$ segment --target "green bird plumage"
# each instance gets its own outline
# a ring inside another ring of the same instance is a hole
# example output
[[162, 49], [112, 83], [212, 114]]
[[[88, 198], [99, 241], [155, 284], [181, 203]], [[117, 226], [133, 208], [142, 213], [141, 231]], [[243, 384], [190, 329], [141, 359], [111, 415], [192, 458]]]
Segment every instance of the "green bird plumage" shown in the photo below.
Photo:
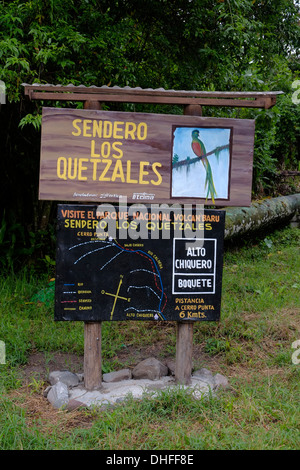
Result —
[[200, 158], [203, 164], [206, 171], [205, 190], [207, 187], [207, 191], [206, 200], [207, 200], [210, 194], [213, 204], [214, 203], [214, 199], [217, 195], [213, 180], [212, 171], [211, 166], [206, 156], [206, 151], [205, 147], [203, 143], [199, 138], [199, 130], [192, 130], [192, 142], [191, 144], [193, 152]]

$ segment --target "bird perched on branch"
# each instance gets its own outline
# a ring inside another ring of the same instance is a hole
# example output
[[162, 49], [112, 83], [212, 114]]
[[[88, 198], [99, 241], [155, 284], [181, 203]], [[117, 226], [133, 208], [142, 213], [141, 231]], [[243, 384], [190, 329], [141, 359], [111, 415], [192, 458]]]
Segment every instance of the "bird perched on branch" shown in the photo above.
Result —
[[206, 199], [207, 201], [209, 194], [214, 204], [214, 199], [217, 195], [213, 180], [212, 171], [211, 166], [206, 155], [207, 152], [203, 143], [199, 138], [199, 134], [200, 134], [199, 130], [192, 130], [192, 141], [191, 145], [192, 149], [196, 156], [200, 158], [203, 164], [206, 171], [205, 190], [207, 187], [207, 192]]

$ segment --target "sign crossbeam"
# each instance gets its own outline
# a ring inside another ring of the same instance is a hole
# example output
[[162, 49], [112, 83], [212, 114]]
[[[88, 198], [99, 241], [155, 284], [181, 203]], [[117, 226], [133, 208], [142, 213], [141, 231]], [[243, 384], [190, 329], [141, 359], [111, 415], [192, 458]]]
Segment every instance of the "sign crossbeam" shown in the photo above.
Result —
[[70, 85], [33, 84], [32, 85], [23, 83], [24, 91], [26, 96], [33, 100], [78, 101], [121, 102], [134, 103], [162, 104], [189, 105], [211, 106], [263, 108], [267, 109], [275, 105], [277, 96], [282, 94], [282, 91], [268, 92], [242, 92], [202, 91], [168, 90], [162, 89], [148, 89], [124, 87], [110, 87], [104, 86], [100, 87], [92, 86], [90, 87]]

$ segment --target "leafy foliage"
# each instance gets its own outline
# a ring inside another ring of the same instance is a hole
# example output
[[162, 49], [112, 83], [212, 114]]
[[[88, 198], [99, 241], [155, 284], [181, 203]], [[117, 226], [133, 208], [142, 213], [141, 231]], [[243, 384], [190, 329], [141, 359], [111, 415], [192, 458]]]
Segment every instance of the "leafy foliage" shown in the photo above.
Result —
[[137, 0], [64, 2], [60, 0], [33, 0], [29, 2], [17, 0], [0, 2], [2, 79], [7, 83], [9, 100], [19, 101], [22, 94], [21, 82], [68, 83], [91, 85], [98, 84], [124, 85], [147, 87], [183, 88], [256, 89], [267, 89], [280, 62], [285, 66], [285, 74], [290, 73], [286, 65], [287, 56], [298, 47], [299, 35], [297, 9], [292, 0], [281, 0], [260, 2], [251, 0], [219, 1], [197, 0], [192, 2], [185, 0], [170, 2], [166, 0], [149, 0], [142, 5]]

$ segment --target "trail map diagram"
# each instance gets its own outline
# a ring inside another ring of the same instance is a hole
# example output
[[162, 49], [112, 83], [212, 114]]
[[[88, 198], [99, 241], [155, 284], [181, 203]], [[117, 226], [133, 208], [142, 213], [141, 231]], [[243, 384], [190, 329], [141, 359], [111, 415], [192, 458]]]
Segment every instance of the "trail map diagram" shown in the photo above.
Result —
[[[105, 321], [142, 320], [163, 321], [191, 319], [196, 320], [215, 320], [219, 318], [220, 312], [222, 249], [222, 222], [207, 215], [208, 220], [214, 221], [220, 233], [211, 233], [202, 240], [202, 249], [186, 248], [186, 241], [195, 242], [196, 240], [180, 238], [154, 239], [149, 238], [141, 239], [120, 238], [118, 231], [115, 237], [109, 236], [98, 237], [95, 227], [100, 223], [96, 216], [96, 206], [72, 205], [58, 205], [58, 216], [55, 298], [55, 320], [84, 321]], [[210, 222], [205, 225], [212, 231], [213, 226]], [[173, 222], [166, 222], [170, 227]]]
[[[84, 271], [89, 263], [93, 264], [93, 276], [101, 275], [101, 281], [94, 280], [99, 290], [95, 292], [85, 292], [85, 289], [79, 289], [79, 294], [92, 294], [94, 302], [99, 300], [105, 313], [105, 316], [109, 316], [109, 320], [115, 319], [116, 311], [116, 306], [122, 307], [124, 313], [130, 315], [143, 313], [143, 317], [147, 317], [156, 319], [165, 320], [163, 312], [166, 306], [167, 300], [164, 290], [161, 275], [157, 263], [151, 255], [139, 248], [126, 248], [117, 241], [112, 239], [107, 241], [103, 240], [89, 241], [73, 245], [69, 249], [69, 253], [73, 260], [73, 272], [81, 272], [82, 286], [87, 285], [88, 280]], [[68, 301], [75, 303], [73, 298]], [[91, 273], [89, 270], [89, 278]]]

